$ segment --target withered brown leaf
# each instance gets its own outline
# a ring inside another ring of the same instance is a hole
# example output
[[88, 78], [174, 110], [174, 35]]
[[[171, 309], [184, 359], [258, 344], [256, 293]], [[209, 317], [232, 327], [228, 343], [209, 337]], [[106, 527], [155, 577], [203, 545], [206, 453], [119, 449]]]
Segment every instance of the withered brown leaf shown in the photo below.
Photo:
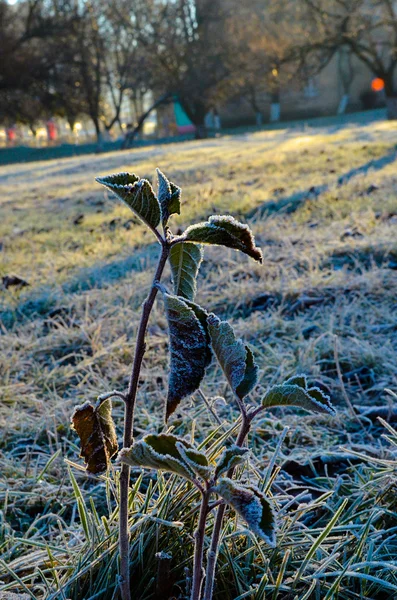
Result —
[[88, 402], [76, 407], [72, 417], [72, 425], [79, 437], [81, 442], [81, 452], [80, 456], [85, 460], [87, 471], [94, 474], [107, 470], [110, 465], [110, 460], [118, 451], [118, 445], [115, 428], [111, 413], [113, 408], [110, 399], [101, 403], [99, 407], [94, 406]]

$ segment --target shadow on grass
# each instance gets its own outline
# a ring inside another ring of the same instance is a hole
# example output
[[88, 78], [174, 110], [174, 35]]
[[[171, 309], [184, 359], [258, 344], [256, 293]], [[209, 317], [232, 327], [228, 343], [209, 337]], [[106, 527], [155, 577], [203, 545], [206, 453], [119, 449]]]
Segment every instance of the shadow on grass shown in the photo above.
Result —
[[[250, 211], [247, 215], [250, 218], [254, 217], [259, 218], [266, 214], [278, 212], [283, 212], [290, 214], [296, 211], [308, 201], [316, 198], [331, 188], [332, 184], [322, 184], [324, 185], [314, 186], [287, 196], [278, 197], [276, 200], [267, 201]], [[357, 176], [366, 174], [370, 171], [378, 171], [397, 160], [397, 154], [396, 147], [392, 151], [378, 159], [371, 160], [359, 167], [353, 168], [337, 178], [335, 183], [338, 188], [346, 184], [352, 179]]]
[[136, 249], [132, 256], [81, 269], [66, 282], [59, 287], [52, 286], [40, 287], [23, 294], [14, 308], [0, 308], [0, 324], [7, 330], [15, 324], [36, 318], [46, 318], [56, 305], [63, 295], [83, 293], [92, 289], [99, 289], [108, 287], [115, 283], [128, 277], [131, 273], [144, 271], [154, 265], [158, 255], [159, 247], [156, 243]]
[[[140, 272], [153, 265], [158, 252], [158, 244], [151, 244], [134, 251], [134, 255], [124, 258], [82, 269], [67, 282], [61, 285], [60, 290], [50, 286], [42, 287], [23, 294], [14, 308], [0, 308], [0, 322], [7, 330], [18, 322], [38, 317], [45, 318], [57, 303], [62, 295], [81, 293], [94, 288], [99, 289], [109, 286], [125, 278], [132, 272]], [[303, 191], [267, 202], [249, 212], [246, 216], [260, 218], [267, 213], [278, 212], [293, 213], [308, 200], [316, 198], [330, 188], [329, 183], [319, 186], [313, 186]], [[367, 173], [371, 170], [380, 170], [397, 159], [396, 148], [389, 153], [379, 159], [371, 160], [359, 167], [350, 170], [339, 177], [336, 182], [336, 186], [343, 186], [353, 178]]]

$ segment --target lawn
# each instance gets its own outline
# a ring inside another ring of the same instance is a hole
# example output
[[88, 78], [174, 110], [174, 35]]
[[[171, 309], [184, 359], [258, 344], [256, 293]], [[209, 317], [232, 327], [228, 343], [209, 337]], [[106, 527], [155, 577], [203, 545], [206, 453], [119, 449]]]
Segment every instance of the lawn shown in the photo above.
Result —
[[[117, 569], [117, 510], [113, 476], [88, 477], [83, 470], [75, 433], [69, 427], [73, 407], [113, 388], [123, 389], [128, 382], [141, 304], [151, 280], [160, 246], [132, 214], [93, 180], [96, 176], [127, 170], [153, 180], [156, 166], [183, 189], [181, 217], [173, 218], [174, 231], [212, 214], [230, 214], [250, 225], [265, 257], [261, 266], [235, 251], [217, 247], [207, 248], [198, 283], [197, 302], [231, 322], [238, 334], [251, 344], [260, 367], [260, 383], [251, 399], [256, 404], [267, 387], [300, 372], [327, 385], [339, 414], [333, 418], [278, 407], [259, 419], [251, 441], [257, 457], [253, 474], [265, 483], [283, 515], [275, 551], [243, 533], [230, 512], [220, 556], [215, 599], [385, 599], [397, 597], [397, 566], [396, 435], [375, 417], [396, 420], [397, 362], [397, 124], [378, 120], [359, 124], [331, 122], [327, 127], [296, 127], [106, 154], [0, 167], [0, 275], [4, 282], [0, 294], [0, 557], [0, 594], [14, 591], [31, 598], [110, 600], [115, 592]], [[156, 598], [156, 574], [161, 550], [170, 554], [171, 594], [184, 599], [192, 550], [191, 525], [197, 515], [197, 493], [186, 483], [145, 472], [142, 479], [136, 471], [131, 502], [132, 562], [135, 599]], [[136, 435], [162, 428], [163, 404], [167, 388], [167, 333], [161, 299], [152, 313], [136, 413]], [[202, 389], [212, 408], [210, 413], [198, 393], [182, 405], [170, 422], [177, 434], [195, 436], [198, 443], [221, 422], [237, 416], [233, 403], [228, 400], [220, 370], [212, 365]], [[116, 403], [113, 411], [121, 433], [122, 409]], [[29, 285], [9, 285], [14, 274]]]

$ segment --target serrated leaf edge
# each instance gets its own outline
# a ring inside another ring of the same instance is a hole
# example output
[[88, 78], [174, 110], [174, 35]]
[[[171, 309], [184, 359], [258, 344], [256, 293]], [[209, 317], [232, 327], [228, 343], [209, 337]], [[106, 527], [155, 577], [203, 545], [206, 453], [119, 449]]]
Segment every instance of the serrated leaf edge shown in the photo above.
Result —
[[[270, 408], [276, 406], [294, 406], [309, 411], [309, 408], [299, 405], [301, 404], [291, 402], [290, 404], [279, 404], [281, 405], [274, 404], [266, 405], [266, 398], [273, 392], [279, 390], [281, 394], [283, 387], [291, 388], [291, 392], [295, 387], [297, 393], [304, 394], [309, 402], [318, 407], [319, 411], [318, 412], [331, 414], [330, 415], [335, 417], [336, 411], [332, 404], [331, 405], [330, 397], [324, 393], [321, 389], [316, 386], [309, 387], [304, 388], [298, 385], [288, 383], [289, 380], [295, 378], [290, 378], [282, 384], [276, 385], [268, 389], [262, 402], [262, 406]], [[315, 391], [319, 393], [324, 400], [324, 404], [320, 402], [310, 394], [310, 391]], [[307, 379], [304, 375], [306, 384], [307, 386]], [[298, 376], [302, 378], [302, 375]]]
[[134, 188], [140, 189], [144, 183], [147, 183], [150, 187], [157, 202], [159, 207], [160, 220], [161, 220], [162, 210], [160, 204], [149, 180], [138, 178], [137, 182], [126, 184], [115, 184], [106, 182], [106, 179], [113, 177], [124, 175], [134, 175], [127, 172], [122, 172], [122, 173], [107, 175], [109, 176], [95, 178], [96, 181], [114, 193], [121, 202], [127, 207], [144, 223], [152, 230], [155, 231], [160, 221], [155, 226], [148, 221], [119, 195], [117, 194], [117, 190], [123, 190], [128, 193], [132, 193]]
[[[228, 321], [219, 319], [214, 313], [210, 313], [207, 318], [207, 321], [210, 326], [217, 327], [225, 327], [231, 331], [234, 338], [240, 349], [243, 348], [245, 353], [244, 360], [243, 359], [244, 367], [241, 374], [242, 375], [238, 374], [239, 379], [235, 382], [229, 380], [227, 374], [218, 358], [218, 361], [224, 374], [226, 377], [233, 391], [241, 400], [250, 393], [254, 387], [255, 383], [247, 393], [242, 396], [239, 395], [238, 390], [244, 380], [246, 376], [246, 366], [247, 362], [248, 350], [252, 352], [248, 346], [244, 342], [241, 338], [236, 337], [235, 333], [233, 328]], [[211, 335], [211, 345], [214, 353], [217, 358], [217, 354], [215, 350]], [[253, 361], [255, 366], [257, 367], [255, 361]]]
[[[220, 479], [215, 489], [215, 490], [239, 515], [247, 524], [249, 529], [255, 534], [266, 542], [272, 548], [276, 547], [276, 537], [277, 523], [276, 514], [272, 502], [256, 486], [240, 484], [229, 478], [225, 477]], [[238, 507], [222, 495], [219, 488], [224, 484], [231, 486], [233, 490], [240, 491], [247, 494], [247, 490], [253, 493], [254, 497], [250, 503], [254, 504], [253, 511], [253, 522], [249, 522]], [[261, 529], [259, 525], [263, 509], [260, 499], [262, 499], [268, 504], [274, 525], [274, 528], [271, 536]]]
[[202, 456], [206, 456], [195, 448], [188, 448], [183, 444], [179, 442], [176, 442], [176, 447], [181, 454], [185, 462], [189, 465], [192, 470], [206, 480], [210, 478], [213, 470], [211, 465], [201, 465], [197, 463], [188, 456], [186, 450], [187, 450]]
[[[204, 227], [207, 227], [215, 229], [222, 229], [232, 238], [236, 240], [236, 246], [244, 246], [240, 239], [228, 230], [221, 227], [222, 220], [230, 223], [247, 232], [252, 243], [251, 253], [247, 252], [241, 248], [233, 248], [246, 254], [258, 262], [263, 263], [263, 254], [260, 247], [256, 246], [254, 234], [252, 232], [248, 224], [241, 223], [231, 215], [210, 215], [208, 220], [188, 226], [183, 235], [186, 239], [186, 241], [195, 241], [188, 238], [188, 237], [191, 232]], [[198, 241], [195, 243], [208, 243], [204, 241]], [[221, 244], [213, 244], [216, 245], [223, 245]]]
[[[188, 463], [183, 462], [179, 459], [167, 453], [165, 454], [161, 454], [154, 449], [146, 440], [146, 438], [153, 435], [158, 436], [164, 435], [168, 437], [172, 437], [176, 440], [175, 447], [180, 451], [176, 444], [188, 446], [188, 449], [195, 449], [186, 439], [170, 434], [149, 434], [129, 448], [122, 448], [118, 454], [117, 461], [132, 465], [127, 460], [123, 460], [133, 448], [139, 445], [148, 448], [150, 453], [154, 458], [161, 462], [168, 460], [174, 461], [182, 467], [182, 470], [186, 471], [187, 475], [185, 477], [190, 480], [195, 480], [195, 473]], [[173, 470], [161, 467], [157, 468], [152, 466], [139, 465], [135, 465], [144, 468], [156, 470], [162, 470], [170, 472], [175, 472]], [[176, 473], [182, 476], [181, 473]]]
[[[250, 453], [249, 448], [245, 447], [241, 447], [234, 444], [229, 447], [225, 449], [219, 458], [216, 467], [214, 476], [216, 480], [221, 475], [226, 472], [231, 468], [243, 463], [248, 457]], [[237, 452], [237, 454], [231, 456], [229, 461], [223, 466], [221, 466], [226, 459], [226, 457], [229, 452]]]

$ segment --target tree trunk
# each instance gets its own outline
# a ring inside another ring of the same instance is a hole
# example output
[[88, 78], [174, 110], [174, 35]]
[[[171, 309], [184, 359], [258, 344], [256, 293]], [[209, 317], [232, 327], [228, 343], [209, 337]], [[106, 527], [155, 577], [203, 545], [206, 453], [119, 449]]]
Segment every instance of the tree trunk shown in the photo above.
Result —
[[195, 139], [205, 139], [208, 137], [208, 133], [207, 128], [204, 122], [203, 123], [197, 124], [195, 124]]
[[387, 118], [390, 120], [397, 120], [397, 95], [393, 96], [386, 96], [386, 98]]
[[71, 134], [74, 135], [75, 131], [76, 118], [75, 116], [67, 115], [66, 118], [70, 128]]
[[280, 108], [280, 91], [278, 87], [277, 88], [271, 95], [270, 116], [270, 122], [279, 122], [280, 120], [281, 109]]
[[390, 68], [388, 72], [377, 75], [384, 81], [384, 89], [386, 100], [387, 118], [390, 120], [397, 120], [397, 92], [395, 88], [394, 81], [394, 69]]
[[171, 96], [167, 93], [158, 99], [141, 115], [135, 128], [127, 133], [123, 141], [122, 145], [122, 149], [130, 148], [136, 136], [141, 130], [146, 119], [148, 118], [152, 111], [159, 107], [160, 105], [168, 102]]
[[345, 114], [349, 101], [349, 94], [345, 93], [341, 98], [338, 106], [337, 113], [338, 115], [342, 115]]
[[253, 86], [250, 90], [250, 100], [251, 106], [253, 110], [255, 113], [256, 125], [260, 128], [263, 124], [263, 114], [261, 110], [257, 101], [257, 96], [256, 91], [254, 87]]
[[179, 101], [186, 114], [195, 127], [195, 139], [204, 139], [208, 137], [208, 133], [205, 121], [208, 110], [207, 105], [203, 102], [199, 100], [195, 100], [192, 102], [186, 99], [182, 96], [179, 96]]
[[96, 152], [99, 153], [103, 151], [103, 137], [98, 118], [94, 117], [91, 117], [94, 124], [96, 135], [97, 141], [97, 145]]

